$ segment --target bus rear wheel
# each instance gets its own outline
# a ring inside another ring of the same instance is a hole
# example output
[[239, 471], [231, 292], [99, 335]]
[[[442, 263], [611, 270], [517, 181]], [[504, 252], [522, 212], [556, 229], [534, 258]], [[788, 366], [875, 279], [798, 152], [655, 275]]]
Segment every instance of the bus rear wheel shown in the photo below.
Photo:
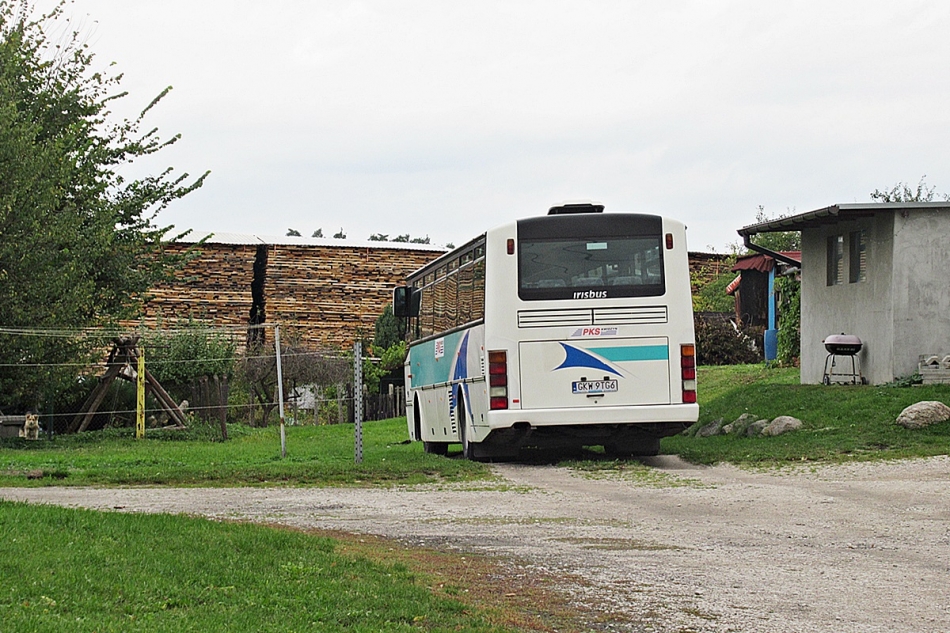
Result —
[[659, 454], [660, 446], [660, 437], [646, 437], [634, 441], [612, 442], [606, 442], [604, 445], [605, 453], [609, 456], [617, 458], [628, 458], [636, 456], [655, 456]]
[[447, 455], [448, 451], [448, 443], [442, 442], [431, 442], [423, 441], [423, 449], [425, 453], [443, 456]]
[[473, 459], [473, 449], [472, 445], [468, 440], [468, 435], [466, 431], [467, 420], [464, 411], [464, 403], [459, 401], [458, 409], [459, 429], [460, 440], [462, 445], [462, 458], [469, 460]]
[[458, 400], [458, 418], [460, 439], [462, 446], [462, 458], [474, 461], [482, 461], [488, 458], [489, 456], [481, 444], [470, 442], [468, 438], [467, 427], [467, 418], [464, 404], [464, 400], [460, 397]]

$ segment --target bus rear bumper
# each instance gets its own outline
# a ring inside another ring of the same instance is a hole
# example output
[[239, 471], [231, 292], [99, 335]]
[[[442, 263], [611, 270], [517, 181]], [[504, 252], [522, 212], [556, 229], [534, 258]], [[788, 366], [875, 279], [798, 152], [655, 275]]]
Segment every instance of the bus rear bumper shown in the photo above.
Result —
[[486, 416], [487, 425], [491, 431], [512, 428], [523, 428], [527, 426], [535, 428], [566, 426], [635, 425], [664, 425], [668, 424], [672, 427], [686, 428], [698, 420], [699, 408], [697, 404], [674, 404], [672, 405], [608, 407], [592, 409], [544, 409], [491, 411]]
[[698, 405], [667, 405], [648, 407], [606, 407], [584, 412], [576, 410], [493, 411], [488, 418], [490, 426], [478, 429], [480, 449], [486, 456], [516, 457], [522, 449], [576, 449], [592, 446], [603, 446], [608, 454], [620, 456], [658, 454], [661, 438], [680, 433], [694, 423], [698, 416]]

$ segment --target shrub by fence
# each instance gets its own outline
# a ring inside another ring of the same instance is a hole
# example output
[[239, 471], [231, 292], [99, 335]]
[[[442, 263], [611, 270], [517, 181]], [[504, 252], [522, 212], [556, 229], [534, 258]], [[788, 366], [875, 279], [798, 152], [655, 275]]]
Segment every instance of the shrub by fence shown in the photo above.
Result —
[[762, 328], [737, 329], [729, 313], [704, 312], [695, 314], [694, 321], [697, 352], [697, 364], [702, 365], [727, 365], [754, 363], [763, 361], [762, 344]]

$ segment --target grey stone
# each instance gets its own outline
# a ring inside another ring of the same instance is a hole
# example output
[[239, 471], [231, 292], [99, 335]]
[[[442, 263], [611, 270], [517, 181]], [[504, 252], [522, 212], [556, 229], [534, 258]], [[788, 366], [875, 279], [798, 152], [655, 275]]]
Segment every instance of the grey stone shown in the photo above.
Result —
[[728, 425], [729, 429], [727, 432], [724, 427], [723, 431], [729, 433], [740, 436], [745, 434], [749, 426], [755, 422], [757, 418], [754, 414], [748, 413], [744, 413], [738, 417], [735, 421]]
[[685, 436], [691, 437], [695, 437], [701, 427], [702, 429], [703, 423], [699, 421], [696, 421], [681, 433]]
[[791, 416], [778, 416], [762, 429], [762, 435], [767, 436], [777, 436], [787, 432], [797, 430], [802, 427], [802, 421]]
[[933, 424], [950, 420], [950, 407], [939, 401], [922, 401], [905, 408], [896, 419], [896, 423], [908, 429], [919, 429], [924, 428]]
[[754, 414], [750, 413], [744, 413], [737, 418], [734, 423], [741, 424], [750, 424], [758, 419]]
[[723, 425], [723, 419], [720, 418], [701, 427], [696, 434], [697, 437], [709, 437], [721, 434], [721, 430]]
[[761, 419], [753, 422], [746, 427], [745, 432], [746, 437], [756, 437], [760, 435], [765, 427], [769, 424], [769, 420], [765, 419]]

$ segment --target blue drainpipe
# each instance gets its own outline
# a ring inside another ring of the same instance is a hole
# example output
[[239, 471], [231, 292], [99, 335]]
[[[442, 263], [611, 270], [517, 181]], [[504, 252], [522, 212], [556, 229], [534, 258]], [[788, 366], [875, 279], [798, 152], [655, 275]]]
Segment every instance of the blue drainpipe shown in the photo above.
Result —
[[767, 306], [768, 306], [768, 328], [764, 334], [764, 355], [766, 363], [777, 359], [777, 335], [778, 331], [776, 321], [775, 271], [776, 267], [774, 264], [769, 274]]

